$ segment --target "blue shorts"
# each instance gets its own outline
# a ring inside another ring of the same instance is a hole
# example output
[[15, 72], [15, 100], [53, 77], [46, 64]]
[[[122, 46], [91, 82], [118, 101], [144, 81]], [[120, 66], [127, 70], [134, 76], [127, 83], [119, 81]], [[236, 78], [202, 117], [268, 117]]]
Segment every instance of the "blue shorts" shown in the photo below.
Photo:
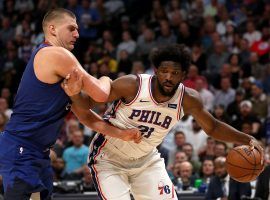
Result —
[[25, 141], [5, 132], [0, 134], [0, 175], [2, 175], [5, 195], [5, 199], [15, 200], [16, 199], [30, 199], [26, 198], [32, 194], [30, 193], [41, 192], [41, 199], [49, 199], [53, 189], [53, 172], [51, 166], [50, 167], [49, 151], [48, 149], [45, 153], [33, 144], [28, 141]]

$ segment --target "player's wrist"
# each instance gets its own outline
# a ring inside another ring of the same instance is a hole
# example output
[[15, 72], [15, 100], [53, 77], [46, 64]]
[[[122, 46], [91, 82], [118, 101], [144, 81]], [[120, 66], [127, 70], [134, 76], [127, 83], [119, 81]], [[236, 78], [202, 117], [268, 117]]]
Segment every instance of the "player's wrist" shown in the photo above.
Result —
[[79, 93], [71, 95], [70, 98], [72, 102], [73, 102], [80, 99], [81, 97], [81, 92], [79, 92]]

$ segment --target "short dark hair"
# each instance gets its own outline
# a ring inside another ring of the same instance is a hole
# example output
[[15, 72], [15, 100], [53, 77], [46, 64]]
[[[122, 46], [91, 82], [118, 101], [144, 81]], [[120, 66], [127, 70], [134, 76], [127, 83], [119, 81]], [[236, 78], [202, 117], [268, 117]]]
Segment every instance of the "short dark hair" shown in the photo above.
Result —
[[65, 15], [69, 16], [75, 19], [76, 19], [76, 17], [74, 13], [69, 10], [62, 8], [54, 8], [56, 9], [49, 10], [44, 16], [42, 23], [43, 30], [44, 32], [44, 29], [47, 23], [51, 21], [56, 19], [60, 19]]
[[150, 59], [154, 66], [157, 68], [160, 66], [161, 62], [166, 61], [172, 61], [180, 64], [182, 71], [187, 71], [190, 65], [191, 61], [191, 57], [190, 53], [185, 45], [181, 44], [174, 44], [172, 45], [164, 46], [157, 49], [152, 52], [150, 56]]

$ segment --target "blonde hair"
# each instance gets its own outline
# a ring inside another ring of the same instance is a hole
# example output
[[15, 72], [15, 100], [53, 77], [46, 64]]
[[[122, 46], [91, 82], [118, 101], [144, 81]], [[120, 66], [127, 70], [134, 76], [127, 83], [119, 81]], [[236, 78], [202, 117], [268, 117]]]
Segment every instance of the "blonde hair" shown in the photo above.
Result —
[[63, 18], [63, 15], [66, 15], [75, 19], [76, 19], [76, 16], [70, 11], [66, 9], [62, 8], [58, 8], [50, 10], [44, 15], [44, 17], [42, 22], [42, 26], [44, 33], [45, 31], [45, 27], [46, 27], [48, 22], [50, 22], [54, 20], [58, 20]]

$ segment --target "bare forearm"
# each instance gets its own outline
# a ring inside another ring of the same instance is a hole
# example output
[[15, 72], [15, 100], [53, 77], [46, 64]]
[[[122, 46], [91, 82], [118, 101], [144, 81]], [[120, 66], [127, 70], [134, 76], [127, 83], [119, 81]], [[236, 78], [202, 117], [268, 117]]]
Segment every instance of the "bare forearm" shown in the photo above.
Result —
[[89, 96], [88, 96], [83, 93], [80, 93], [76, 95], [70, 97], [73, 105], [80, 108], [85, 110], [89, 110], [93, 105], [91, 105], [91, 102]]
[[249, 145], [250, 140], [253, 138], [252, 136], [248, 135], [237, 130], [229, 125], [222, 122], [218, 120], [217, 119], [213, 130], [208, 132], [208, 134], [212, 137], [217, 140], [228, 142], [237, 143], [248, 145]]
[[121, 138], [121, 129], [118, 128], [111, 125], [103, 120], [101, 117], [91, 110], [86, 110], [77, 105], [72, 105], [72, 110], [74, 113], [78, 118], [81, 123], [95, 131], [112, 137]]
[[106, 102], [109, 96], [111, 87], [111, 80], [107, 77], [102, 77], [101, 79], [97, 79], [88, 74], [86, 74], [83, 78], [83, 91], [84, 91], [93, 99], [97, 102]]

